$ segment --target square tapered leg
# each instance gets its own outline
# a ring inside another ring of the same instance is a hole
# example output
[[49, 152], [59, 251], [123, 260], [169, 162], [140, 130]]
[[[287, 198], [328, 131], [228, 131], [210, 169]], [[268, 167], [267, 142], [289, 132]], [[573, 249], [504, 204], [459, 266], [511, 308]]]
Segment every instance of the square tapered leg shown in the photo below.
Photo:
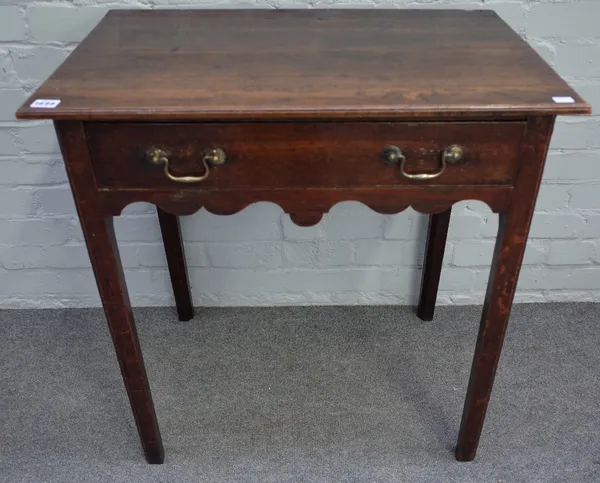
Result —
[[475, 458], [499, 361], [527, 241], [546, 156], [548, 146], [554, 122], [554, 117], [531, 118], [528, 122], [528, 132], [523, 144], [522, 159], [515, 183], [515, 188], [511, 204], [506, 212], [500, 213], [499, 227], [473, 361], [455, 454], [458, 461], [470, 461]]
[[112, 216], [106, 213], [94, 180], [93, 173], [87, 167], [89, 163], [85, 132], [80, 122], [62, 121], [55, 124], [86, 244], [120, 369], [144, 452], [148, 462], [158, 464], [164, 462], [164, 451], [149, 384], [129, 297], [117, 244]]
[[433, 318], [440, 279], [451, 212], [451, 208], [440, 213], [431, 215], [429, 220], [429, 224], [422, 275], [422, 280], [419, 304], [417, 310], [417, 316], [425, 321], [431, 321]]
[[166, 212], [157, 206], [157, 210], [168, 266], [172, 285], [178, 314], [179, 320], [186, 321], [193, 318], [193, 307], [185, 258], [185, 253], [183, 245], [179, 220], [177, 216]]

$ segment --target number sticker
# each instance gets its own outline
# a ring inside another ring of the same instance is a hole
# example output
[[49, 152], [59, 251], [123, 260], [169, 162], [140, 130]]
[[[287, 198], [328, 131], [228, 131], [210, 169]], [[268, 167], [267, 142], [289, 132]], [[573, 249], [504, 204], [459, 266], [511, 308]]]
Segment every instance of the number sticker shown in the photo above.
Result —
[[37, 99], [29, 106], [32, 108], [46, 108], [51, 109], [57, 107], [60, 103], [62, 101], [58, 100], [42, 99]]
[[575, 103], [575, 99], [571, 98], [573, 97], [568, 96], [560, 97], [562, 96], [557, 96], [552, 98], [555, 103], [564, 104], [566, 104]]

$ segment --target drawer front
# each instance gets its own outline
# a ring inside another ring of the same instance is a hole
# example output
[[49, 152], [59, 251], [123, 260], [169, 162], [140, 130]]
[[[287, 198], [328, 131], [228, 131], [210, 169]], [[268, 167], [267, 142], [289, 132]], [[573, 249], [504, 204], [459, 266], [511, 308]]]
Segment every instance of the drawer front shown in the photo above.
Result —
[[[518, 121], [499, 122], [467, 122], [277, 123], [87, 123], [86, 130], [97, 182], [101, 188], [170, 188], [245, 189], [419, 185], [506, 185], [512, 182], [526, 123]], [[206, 179], [186, 184], [180, 178], [191, 176]], [[462, 153], [459, 159], [448, 149], [458, 145]], [[225, 159], [214, 156], [217, 148], [225, 154]], [[211, 170], [206, 177], [205, 161]]]

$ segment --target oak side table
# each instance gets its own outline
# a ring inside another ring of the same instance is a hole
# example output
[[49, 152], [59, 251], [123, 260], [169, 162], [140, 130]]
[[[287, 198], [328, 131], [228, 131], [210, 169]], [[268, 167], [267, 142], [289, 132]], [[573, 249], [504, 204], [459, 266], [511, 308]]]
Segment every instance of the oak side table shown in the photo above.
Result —
[[113, 342], [145, 454], [149, 463], [163, 463], [164, 452], [113, 229], [113, 220], [127, 204], [144, 200], [157, 205], [179, 316], [183, 321], [192, 318], [192, 306], [177, 215], [191, 214], [203, 207], [216, 214], [232, 214], [257, 201], [276, 202], [299, 225], [314, 225], [335, 203], [356, 199], [380, 213], [395, 214], [409, 207], [431, 215], [418, 316], [432, 319], [451, 209], [458, 200], [483, 200], [500, 217], [499, 230], [456, 450], [456, 459], [467, 462], [475, 457], [505, 333], [554, 122], [556, 115], [591, 113], [591, 108], [549, 66], [492, 11], [425, 10], [169, 11], [112, 10], [16, 114], [19, 119], [53, 119]]

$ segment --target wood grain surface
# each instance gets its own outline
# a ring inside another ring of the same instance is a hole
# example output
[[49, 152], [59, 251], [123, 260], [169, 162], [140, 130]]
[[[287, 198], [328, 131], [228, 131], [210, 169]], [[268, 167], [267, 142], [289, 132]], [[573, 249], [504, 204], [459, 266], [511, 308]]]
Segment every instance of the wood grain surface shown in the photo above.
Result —
[[[590, 108], [536, 53], [491, 10], [332, 10], [124, 11], [110, 11], [93, 32], [17, 113], [17, 118], [86, 119], [144, 119], [353, 118], [395, 118], [421, 116], [493, 116], [590, 113]], [[27, 107], [37, 98], [62, 100], [56, 109], [42, 109]], [[572, 96], [573, 104], [555, 104], [552, 96]]]

